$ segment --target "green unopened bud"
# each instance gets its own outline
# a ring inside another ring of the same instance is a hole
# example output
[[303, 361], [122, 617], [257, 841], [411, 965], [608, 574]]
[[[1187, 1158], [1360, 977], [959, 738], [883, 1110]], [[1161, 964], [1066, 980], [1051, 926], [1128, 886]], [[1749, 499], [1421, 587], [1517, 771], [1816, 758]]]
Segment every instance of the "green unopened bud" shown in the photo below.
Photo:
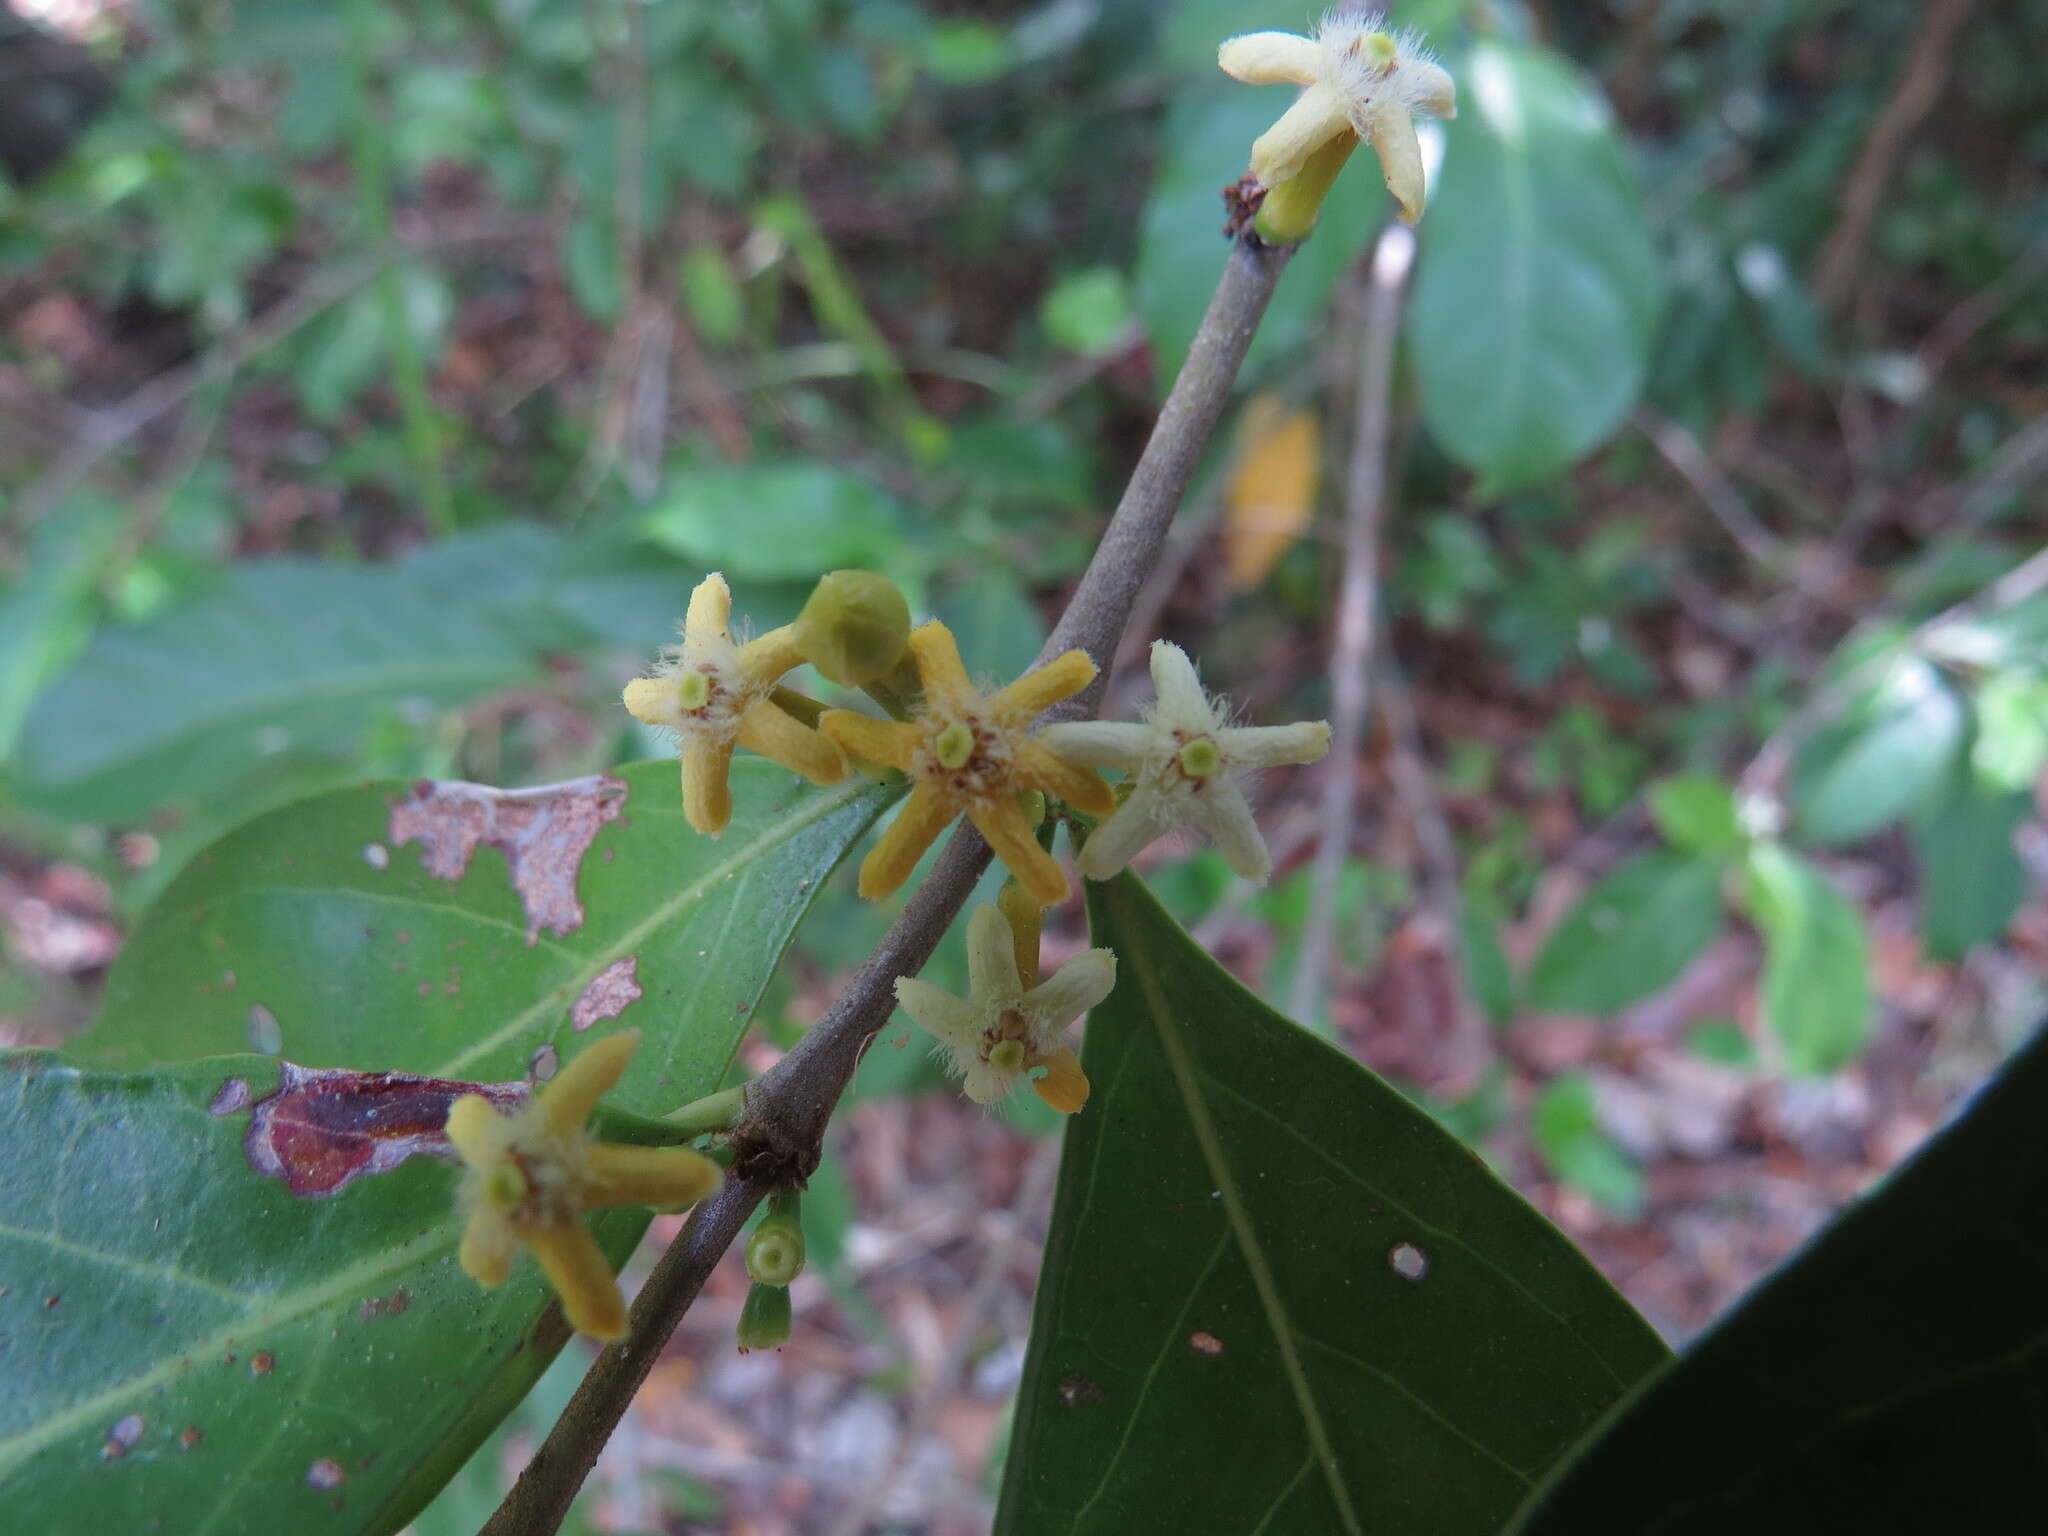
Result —
[[1344, 130], [1334, 135], [1308, 157], [1297, 174], [1266, 192], [1253, 225], [1259, 237], [1271, 244], [1296, 244], [1306, 239], [1317, 223], [1325, 197], [1360, 141], [1356, 133]]
[[1021, 982], [1027, 990], [1037, 984], [1044, 906], [1015, 880], [1011, 879], [1005, 882], [998, 895], [997, 907], [1009, 924], [1013, 942], [1013, 950]]
[[845, 687], [858, 688], [889, 676], [903, 656], [910, 627], [910, 612], [903, 594], [888, 578], [867, 570], [840, 570], [822, 577], [793, 625], [796, 644], [803, 658], [829, 679]]
[[745, 1252], [746, 1267], [751, 1278], [761, 1285], [787, 1287], [801, 1272], [805, 1265], [806, 1245], [795, 1202], [792, 1196], [786, 1203], [778, 1202], [761, 1221], [749, 1240]]
[[743, 1305], [736, 1333], [737, 1346], [741, 1352], [765, 1349], [779, 1349], [790, 1337], [793, 1313], [787, 1287], [756, 1283], [751, 1287]]

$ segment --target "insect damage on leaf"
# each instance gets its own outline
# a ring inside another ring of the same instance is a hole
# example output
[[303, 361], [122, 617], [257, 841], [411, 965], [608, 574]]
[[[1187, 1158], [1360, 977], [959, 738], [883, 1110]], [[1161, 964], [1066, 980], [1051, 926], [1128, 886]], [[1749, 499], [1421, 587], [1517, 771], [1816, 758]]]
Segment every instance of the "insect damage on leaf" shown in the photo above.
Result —
[[254, 1105], [245, 1144], [248, 1161], [259, 1173], [283, 1180], [295, 1195], [308, 1199], [331, 1195], [359, 1176], [390, 1171], [414, 1155], [454, 1156], [444, 1128], [450, 1103], [465, 1094], [481, 1094], [503, 1109], [517, 1109], [527, 1101], [529, 1090], [524, 1083], [486, 1085], [399, 1073], [360, 1073], [339, 1069], [305, 1068], [286, 1062], [277, 1091]]
[[500, 848], [525, 911], [529, 947], [543, 928], [563, 935], [581, 927], [585, 913], [576, 889], [581, 862], [601, 827], [621, 815], [629, 787], [612, 775], [595, 775], [558, 784], [509, 791], [458, 781], [421, 781], [408, 796], [392, 805], [387, 834], [394, 846], [419, 841], [424, 870], [440, 879], [457, 880], [465, 874], [479, 845]]
[[584, 989], [571, 1010], [574, 1030], [583, 1032], [599, 1021], [619, 1017], [626, 1008], [643, 997], [643, 989], [637, 978], [637, 956], [626, 956], [607, 965]]

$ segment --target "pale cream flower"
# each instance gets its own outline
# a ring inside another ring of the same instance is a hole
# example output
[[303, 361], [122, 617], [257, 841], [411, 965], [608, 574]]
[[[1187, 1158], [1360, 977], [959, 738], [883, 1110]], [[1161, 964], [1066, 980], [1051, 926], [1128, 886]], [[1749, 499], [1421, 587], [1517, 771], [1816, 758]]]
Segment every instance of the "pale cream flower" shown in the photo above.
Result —
[[1167, 641], [1155, 641], [1149, 661], [1157, 699], [1136, 723], [1086, 722], [1053, 725], [1041, 734], [1048, 746], [1073, 762], [1122, 769], [1129, 777], [1129, 792], [1117, 810], [1090, 834], [1076, 862], [1085, 878], [1110, 879], [1155, 839], [1192, 824], [1207, 833], [1236, 874], [1261, 882], [1271, 873], [1271, 859], [1244, 792], [1244, 777], [1261, 768], [1318, 761], [1329, 751], [1330, 727], [1321, 721], [1274, 727], [1232, 727], [1227, 700], [1208, 696], [1187, 653]]
[[898, 1002], [914, 1024], [934, 1036], [953, 1073], [964, 1078], [964, 1092], [976, 1103], [989, 1104], [1008, 1098], [1020, 1080], [1027, 1080], [1044, 1101], [1060, 1113], [1074, 1113], [1084, 1104], [1090, 1087], [1064, 1031], [1111, 992], [1116, 978], [1116, 958], [1108, 949], [1091, 949], [1069, 960], [1057, 973], [1027, 988], [1021, 975], [1011, 922], [995, 907], [984, 905], [973, 914], [967, 929], [969, 996], [964, 1000], [918, 978], [900, 978], [895, 984]]
[[1412, 34], [1389, 32], [1381, 15], [1343, 9], [1326, 14], [1314, 38], [1279, 32], [1252, 33], [1227, 40], [1219, 49], [1219, 66], [1247, 83], [1292, 83], [1304, 88], [1292, 107], [1252, 146], [1252, 173], [1269, 190], [1293, 179], [1316, 152], [1340, 134], [1353, 134], [1371, 143], [1380, 160], [1386, 183], [1409, 224], [1421, 218], [1426, 196], [1421, 153], [1413, 118], [1420, 111], [1447, 118], [1456, 116], [1455, 84]]

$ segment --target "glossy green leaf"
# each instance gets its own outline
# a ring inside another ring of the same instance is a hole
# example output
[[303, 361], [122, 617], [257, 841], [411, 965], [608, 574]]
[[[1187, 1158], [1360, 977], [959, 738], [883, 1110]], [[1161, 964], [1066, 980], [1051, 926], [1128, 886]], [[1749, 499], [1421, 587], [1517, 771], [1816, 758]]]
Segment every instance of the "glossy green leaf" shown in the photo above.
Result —
[[33, 807], [83, 819], [128, 820], [169, 801], [204, 795], [264, 758], [291, 752], [334, 752], [360, 740], [374, 717], [413, 703], [449, 704], [529, 678], [535, 662], [510, 633], [477, 606], [449, 603], [404, 567], [370, 567], [281, 558], [232, 567], [215, 590], [150, 625], [102, 632], [79, 660], [41, 696], [23, 728], [20, 792]]
[[[553, 1355], [563, 1336], [530, 1265], [488, 1296], [456, 1269], [451, 1170], [427, 1156], [370, 1176], [336, 1179], [409, 1122], [382, 1101], [353, 1121], [378, 1127], [263, 1163], [258, 1153], [302, 1124], [334, 1125], [334, 1111], [282, 1118], [286, 1131], [259, 1138], [252, 1121], [282, 1077], [277, 1061], [499, 1082], [546, 1074], [595, 1030], [639, 1025], [644, 1045], [608, 1106], [655, 1115], [717, 1087], [783, 947], [820, 884], [889, 796], [865, 784], [820, 791], [757, 759], [734, 764], [735, 818], [718, 842], [686, 830], [672, 761], [634, 765], [611, 777], [506, 794], [463, 785], [374, 784], [311, 798], [249, 822], [192, 863], [137, 928], [110, 979], [106, 1010], [74, 1048], [102, 1064], [174, 1063], [123, 1076], [27, 1055], [0, 1076], [0, 1334], [25, 1388], [0, 1405], [0, 1483], [43, 1529], [78, 1529], [144, 1507], [181, 1530], [267, 1531], [282, 1511], [307, 1530], [393, 1531], [453, 1473]], [[616, 1263], [645, 1227], [645, 1213], [620, 1212], [598, 1227]], [[613, 1135], [643, 1140], [645, 1127], [614, 1116]]]
[[[610, 776], [506, 794], [475, 786], [378, 783], [316, 796], [247, 822], [199, 858], [172, 884], [127, 942], [111, 975], [102, 1014], [70, 1050], [95, 1064], [129, 1068], [247, 1049], [268, 1031], [285, 1058], [303, 1065], [396, 1070], [467, 1079], [517, 1080], [542, 1048], [571, 1053], [585, 1028], [641, 1026], [644, 1045], [611, 1103], [658, 1114], [716, 1087], [787, 942], [819, 886], [891, 793], [859, 782], [818, 791], [766, 760], [742, 757], [733, 763], [734, 820], [719, 840], [697, 836], [682, 819], [675, 762], [635, 763]], [[463, 836], [488, 821], [521, 858], [514, 874], [500, 845], [476, 846], [463, 868]]]
[[1934, 959], [1958, 961], [1974, 946], [1999, 938], [2016, 914], [2027, 894], [2027, 876], [2014, 842], [2014, 833], [2033, 813], [2034, 798], [2030, 789], [2009, 790], [1989, 787], [1968, 771], [1954, 774], [1950, 794], [1912, 823], [1912, 838], [1922, 877], [1922, 936], [1927, 953]]
[[1452, 69], [1459, 87], [1459, 117], [1446, 125], [1443, 163], [1420, 228], [1422, 252], [1406, 329], [1426, 424], [1449, 454], [1478, 472], [1495, 492], [1553, 475], [1605, 439], [1622, 423], [1643, 387], [1661, 299], [1660, 267], [1636, 186], [1604, 99], [1562, 59], [1547, 51], [1488, 40]]
[[1930, 798], [1940, 788], [1964, 751], [1969, 722], [1966, 704], [1929, 664], [1915, 660], [1903, 663], [1868, 706], [1816, 735], [1800, 759], [1793, 789], [1797, 828], [1802, 837], [1826, 844], [1846, 843], [1867, 836]]
[[1084, 1056], [1094, 1095], [1069, 1128], [996, 1530], [1000, 1532], [1363, 1533], [1491, 1536], [1554, 1460], [1664, 1356], [1658, 1339], [1577, 1250], [1420, 1109], [1344, 1055], [1274, 1014], [1203, 953], [1132, 876], [1089, 888], [1092, 936], [1118, 953], [1118, 987], [1090, 1018]]
[[1522, 1536], [1726, 1536], [1808, 1536], [1817, 1532], [2015, 1532], [2048, 1529], [2048, 1483], [2042, 1479], [2042, 1437], [2048, 1393], [2048, 1313], [2042, 1308], [2042, 1276], [2048, 1272], [2048, 1229], [2035, 1217], [2048, 1206], [2048, 1140], [2041, 1135], [2043, 1102], [2048, 1102], [2048, 1036], [2038, 1036], [1961, 1118], [1761, 1286], [1679, 1360], [1649, 1382], [1539, 1495], [1514, 1529]]
[[1776, 843], [1758, 845], [1749, 854], [1744, 892], [1745, 909], [1764, 937], [1765, 951], [1761, 996], [1765, 1020], [1784, 1046], [1785, 1068], [1796, 1075], [1832, 1072], [1855, 1058], [1868, 1034], [1872, 1002], [1867, 940], [1860, 912], [1826, 876], [1805, 859]]
[[[45, 1052], [0, 1053], [0, 1330], [8, 1389], [0, 1395], [0, 1496], [19, 1529], [58, 1532], [154, 1528], [211, 1535], [394, 1532], [425, 1503], [554, 1356], [566, 1334], [534, 1265], [523, 1259], [505, 1286], [485, 1293], [457, 1267], [452, 1166], [420, 1156], [319, 1199], [300, 1198], [250, 1165], [243, 1146], [252, 1112], [231, 1105], [268, 1096], [280, 1076], [275, 1060], [241, 1055], [132, 1075], [80, 1070]], [[615, 1263], [627, 1255], [648, 1221], [645, 1211], [606, 1215], [595, 1228]]]
[[1609, 1014], [1649, 997], [1673, 982], [1714, 937], [1722, 922], [1720, 890], [1723, 869], [1717, 860], [1654, 852], [1627, 861], [1599, 881], [1564, 918], [1536, 958], [1529, 977], [1528, 1001], [1541, 1010]]
[[[1228, 254], [1221, 191], [1246, 172], [1251, 143], [1284, 112], [1296, 93], [1292, 88], [1229, 85], [1223, 90], [1188, 90], [1169, 109], [1162, 137], [1162, 156], [1142, 218], [1134, 286], [1138, 310], [1152, 345], [1155, 379], [1161, 392], [1169, 387], [1186, 356]], [[1318, 228], [1293, 256], [1250, 347], [1248, 367], [1283, 353], [1320, 333], [1338, 280], [1362, 252], [1389, 201], [1370, 155], [1356, 155], [1329, 195]]]

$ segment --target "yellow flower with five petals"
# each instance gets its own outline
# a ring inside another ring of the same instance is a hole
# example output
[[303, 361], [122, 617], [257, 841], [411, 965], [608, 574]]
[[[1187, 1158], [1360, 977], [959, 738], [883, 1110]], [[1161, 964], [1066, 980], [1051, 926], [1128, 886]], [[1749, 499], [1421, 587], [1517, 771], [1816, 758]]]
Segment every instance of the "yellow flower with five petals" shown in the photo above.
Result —
[[685, 817], [697, 831], [716, 837], [727, 827], [732, 807], [727, 771], [734, 749], [741, 746], [779, 762], [818, 785], [834, 784], [846, 774], [845, 760], [835, 744], [779, 706], [772, 695], [780, 678], [803, 660], [792, 626], [784, 626], [740, 645], [730, 637], [731, 592], [721, 573], [713, 572], [694, 589], [684, 618], [682, 644], [665, 652], [653, 675], [628, 683], [623, 696], [626, 709], [642, 722], [672, 731], [679, 741]]
[[907, 644], [922, 683], [925, 702], [909, 722], [882, 721], [848, 710], [827, 711], [819, 729], [850, 753], [910, 774], [913, 792], [860, 868], [859, 893], [874, 899], [900, 887], [925, 851], [963, 809], [1020, 883], [1045, 905], [1066, 899], [1068, 883], [1057, 862], [1039, 844], [1018, 797], [1036, 789], [1092, 815], [1105, 815], [1115, 806], [1112, 791], [1098, 774], [1066, 760], [1029, 734], [1029, 725], [1043, 710], [1087, 687], [1097, 669], [1084, 650], [1069, 651], [993, 693], [983, 693], [968, 679], [954, 636], [935, 620], [913, 631]]
[[633, 1204], [670, 1211], [693, 1203], [717, 1189], [722, 1176], [715, 1162], [687, 1148], [609, 1145], [592, 1140], [584, 1125], [600, 1097], [620, 1080], [637, 1046], [637, 1030], [608, 1035], [582, 1051], [515, 1114], [503, 1114], [481, 1095], [465, 1094], [450, 1105], [445, 1131], [466, 1165], [462, 1196], [469, 1218], [458, 1256], [464, 1269], [487, 1289], [504, 1283], [522, 1243], [532, 1249], [574, 1328], [608, 1343], [625, 1336], [626, 1306], [611, 1267], [582, 1219], [585, 1211]]

